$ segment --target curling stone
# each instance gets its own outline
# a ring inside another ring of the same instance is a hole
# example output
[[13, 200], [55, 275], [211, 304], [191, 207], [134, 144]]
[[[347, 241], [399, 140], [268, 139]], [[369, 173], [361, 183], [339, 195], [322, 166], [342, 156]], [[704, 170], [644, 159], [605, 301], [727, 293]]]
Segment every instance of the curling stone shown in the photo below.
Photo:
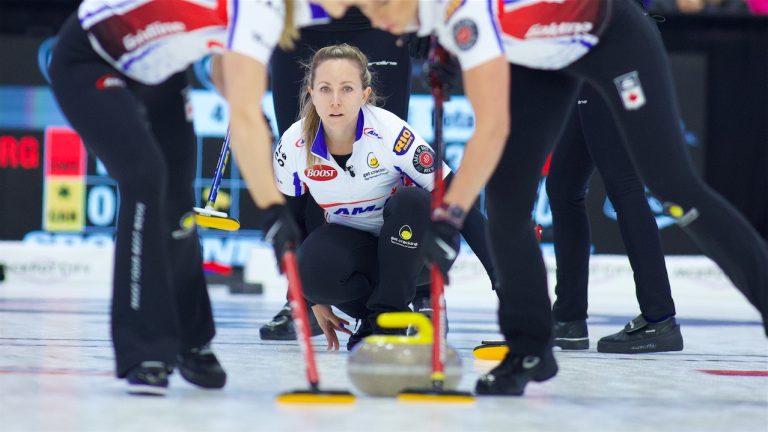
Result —
[[[355, 388], [369, 396], [393, 397], [406, 388], [431, 388], [433, 330], [429, 319], [421, 313], [399, 312], [382, 314], [378, 317], [377, 324], [385, 328], [405, 328], [412, 325], [419, 331], [413, 336], [401, 336], [375, 335], [364, 338], [351, 352], [348, 359], [348, 375]], [[444, 389], [449, 390], [456, 389], [461, 379], [462, 368], [461, 359], [457, 351], [446, 345], [445, 374]]]

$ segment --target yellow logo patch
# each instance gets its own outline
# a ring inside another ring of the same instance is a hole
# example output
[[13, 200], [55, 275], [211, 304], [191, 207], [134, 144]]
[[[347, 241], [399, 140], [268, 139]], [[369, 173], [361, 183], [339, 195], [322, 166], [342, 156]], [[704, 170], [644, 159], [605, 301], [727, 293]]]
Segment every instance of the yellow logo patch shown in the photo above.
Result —
[[397, 155], [401, 155], [405, 154], [413, 142], [414, 138], [413, 134], [408, 128], [404, 127], [399, 134], [397, 139], [395, 142], [393, 150]]

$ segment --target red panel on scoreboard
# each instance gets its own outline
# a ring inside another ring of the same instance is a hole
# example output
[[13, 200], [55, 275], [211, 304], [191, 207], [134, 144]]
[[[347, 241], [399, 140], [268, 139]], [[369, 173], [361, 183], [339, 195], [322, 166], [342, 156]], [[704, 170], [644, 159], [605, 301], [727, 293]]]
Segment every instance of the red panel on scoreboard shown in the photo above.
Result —
[[45, 175], [84, 176], [86, 173], [86, 152], [81, 139], [77, 133], [70, 129], [65, 127], [48, 127], [45, 132]]

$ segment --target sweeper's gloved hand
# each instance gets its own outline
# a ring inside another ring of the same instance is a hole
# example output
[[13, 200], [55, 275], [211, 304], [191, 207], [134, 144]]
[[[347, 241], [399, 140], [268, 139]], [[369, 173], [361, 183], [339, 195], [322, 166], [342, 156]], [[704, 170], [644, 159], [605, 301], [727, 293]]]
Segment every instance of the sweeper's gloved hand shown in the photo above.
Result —
[[262, 228], [264, 232], [265, 240], [273, 246], [279, 270], [282, 274], [282, 258], [284, 253], [289, 250], [295, 250], [299, 246], [301, 239], [301, 232], [286, 205], [280, 204], [276, 204], [271, 206], [264, 210]]
[[428, 263], [433, 263], [437, 265], [444, 277], [445, 283], [449, 283], [448, 272], [453, 263], [457, 258], [460, 248], [460, 241], [459, 234], [462, 227], [466, 214], [462, 209], [456, 206], [444, 204], [432, 212], [432, 221], [423, 241], [425, 252], [425, 256]]
[[458, 93], [462, 92], [462, 70], [459, 62], [457, 58], [446, 51], [443, 46], [436, 46], [433, 58], [423, 64], [423, 72], [422, 77], [425, 77], [427, 82], [425, 83], [428, 87], [432, 87], [436, 85], [442, 85], [444, 90], [444, 100], [448, 100], [451, 93]]

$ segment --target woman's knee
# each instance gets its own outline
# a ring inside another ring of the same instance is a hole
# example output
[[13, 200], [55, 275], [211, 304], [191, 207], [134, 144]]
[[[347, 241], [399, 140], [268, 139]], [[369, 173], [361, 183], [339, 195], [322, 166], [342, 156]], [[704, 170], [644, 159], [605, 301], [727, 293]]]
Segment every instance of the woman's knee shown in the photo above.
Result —
[[387, 203], [384, 210], [385, 217], [394, 212], [398, 212], [405, 211], [418, 214], [418, 213], [429, 214], [430, 202], [430, 196], [429, 192], [421, 188], [415, 187], [405, 187], [399, 189], [390, 199]]
[[587, 193], [587, 187], [571, 181], [563, 176], [550, 173], [545, 182], [545, 187], [550, 203], [555, 203], [555, 205], [561, 202], [575, 202], [579, 203], [584, 201]]

